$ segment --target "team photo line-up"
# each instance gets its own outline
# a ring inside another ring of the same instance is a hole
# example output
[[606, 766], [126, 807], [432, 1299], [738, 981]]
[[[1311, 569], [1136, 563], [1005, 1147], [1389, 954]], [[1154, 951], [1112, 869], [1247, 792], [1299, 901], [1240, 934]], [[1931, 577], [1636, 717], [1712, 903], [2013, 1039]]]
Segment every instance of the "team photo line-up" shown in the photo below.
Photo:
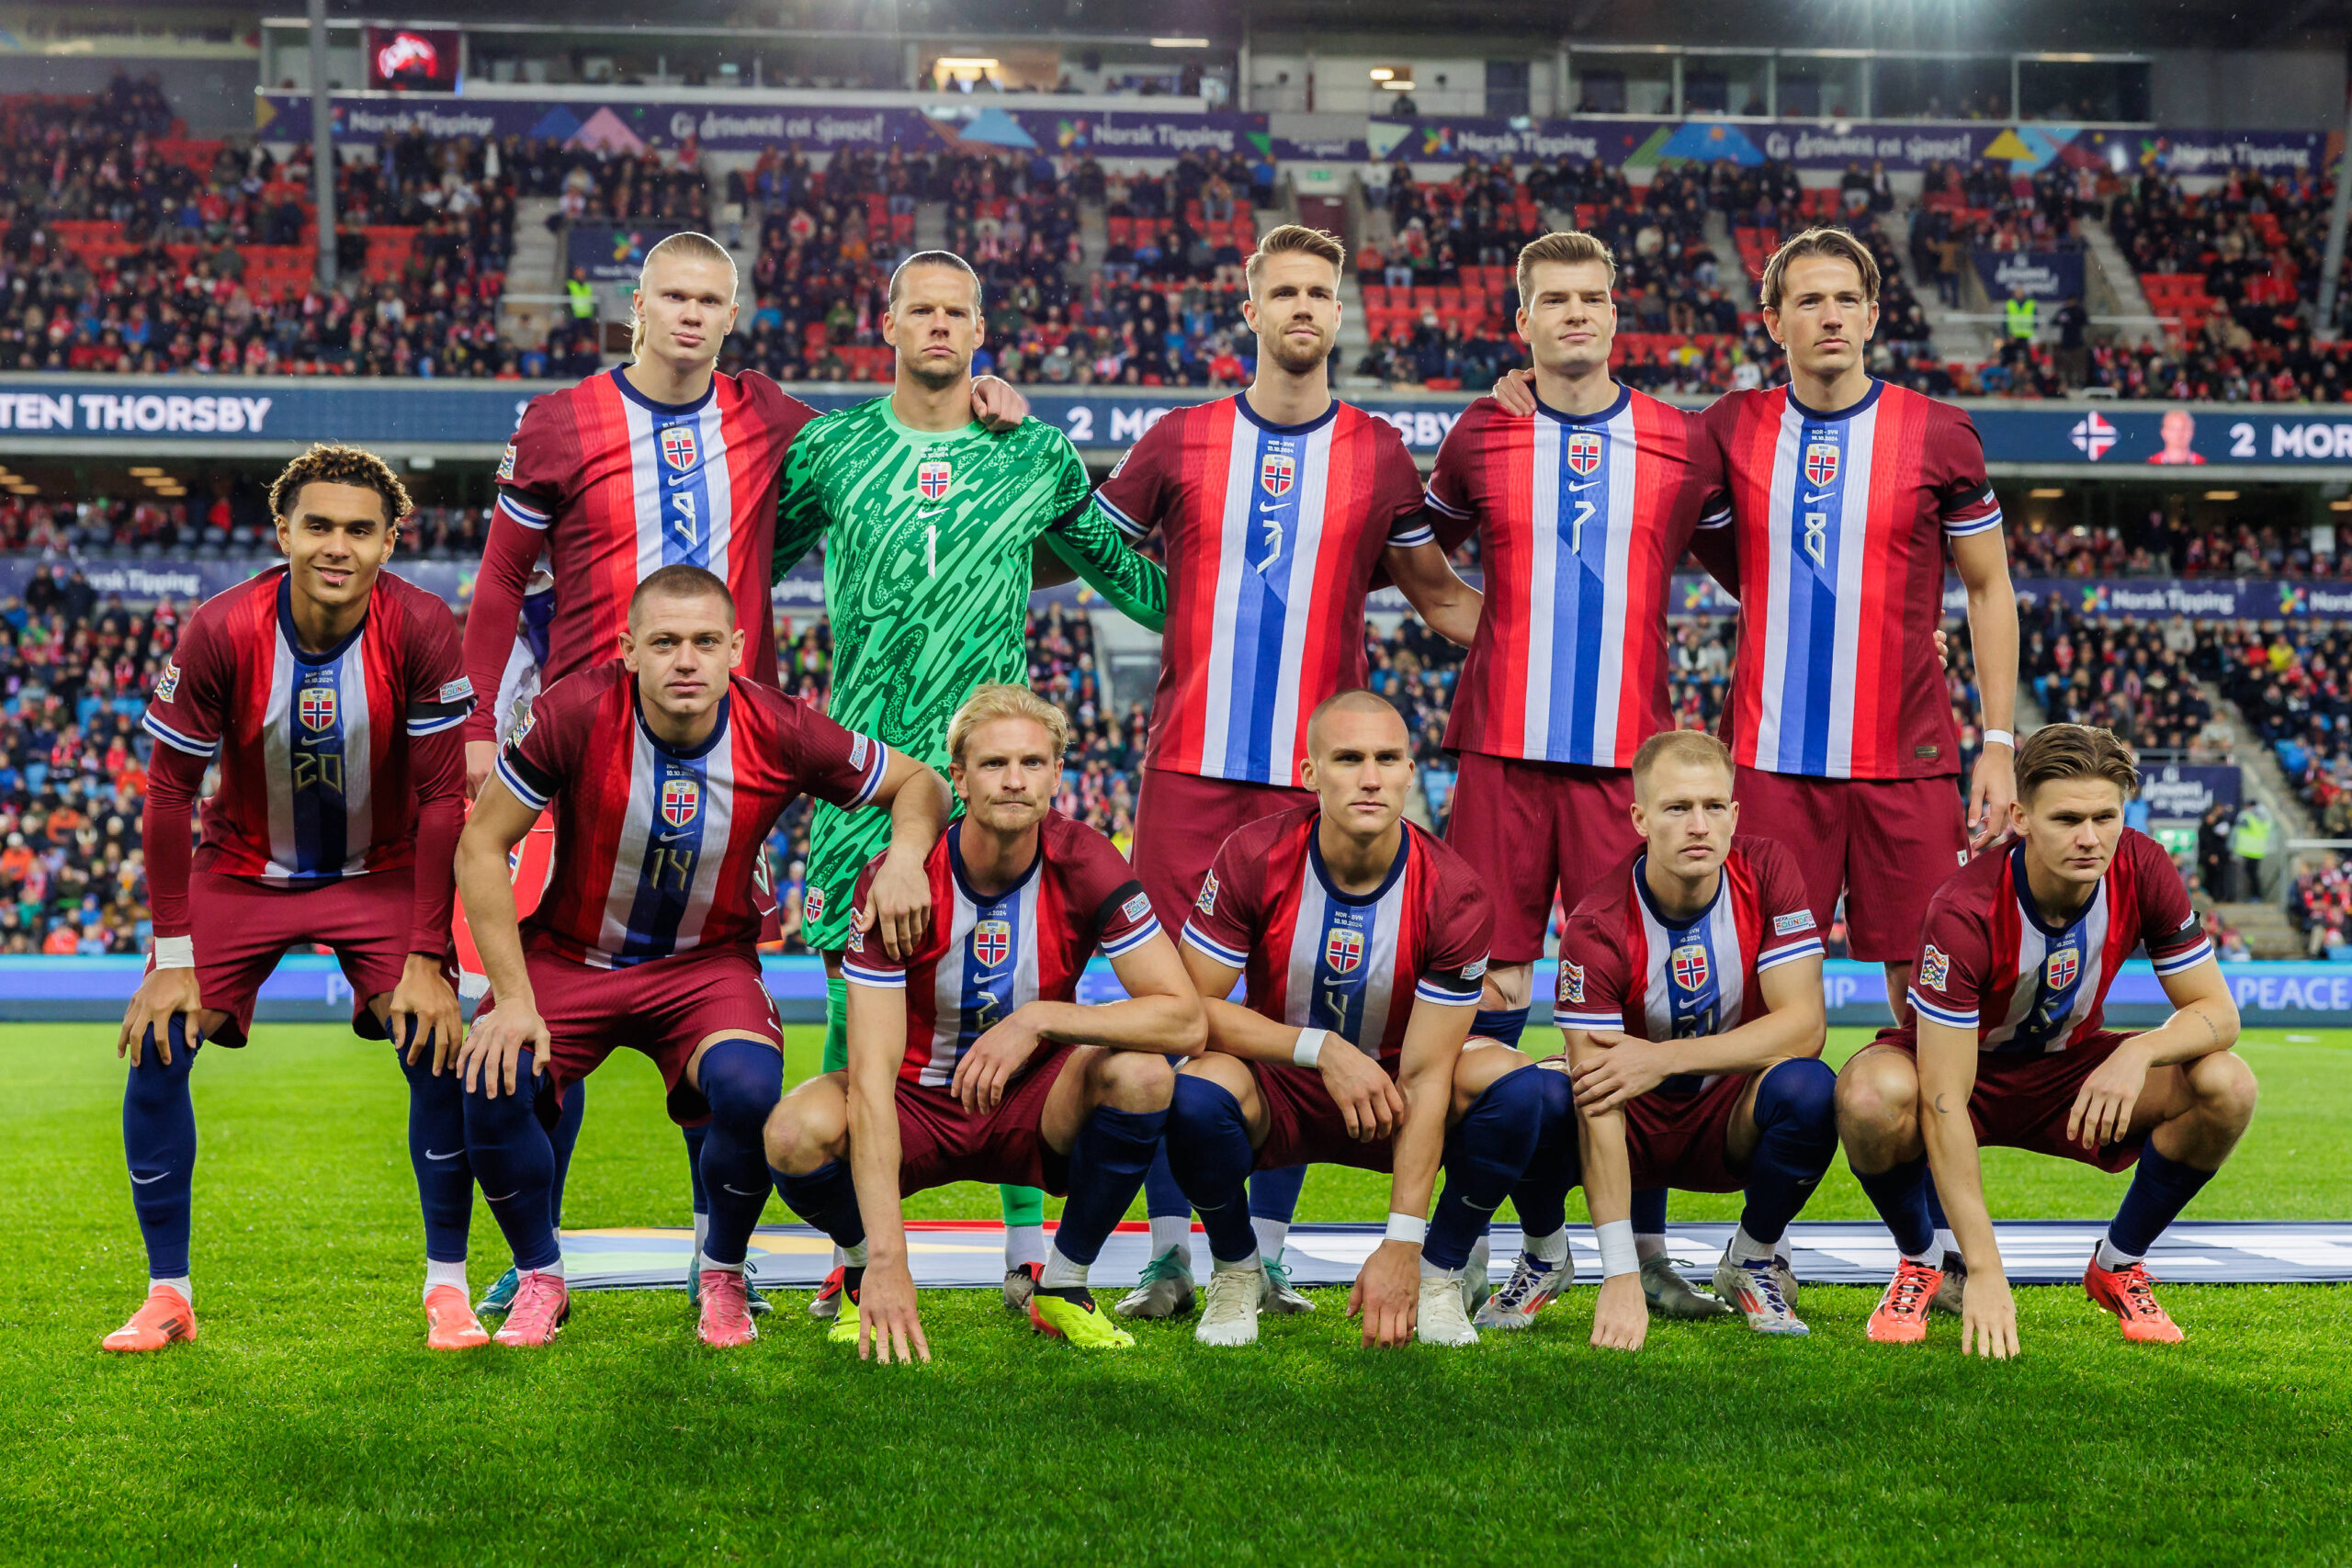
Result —
[[[498, 502], [467, 622], [390, 570], [410, 498], [385, 462], [352, 446], [319, 446], [288, 465], [269, 495], [284, 562], [196, 610], [147, 706], [153, 958], [122, 1023], [124, 1149], [151, 1283], [110, 1351], [193, 1342], [191, 1069], [205, 1047], [244, 1044], [261, 984], [290, 948], [330, 947], [353, 988], [355, 1032], [390, 1044], [407, 1081], [432, 1348], [548, 1345], [571, 1312], [559, 1238], [563, 1187], [594, 1067], [624, 1045], [653, 1059], [684, 1139], [695, 1223], [689, 1290], [702, 1340], [740, 1347], [771, 1311], [744, 1266], [771, 1190], [837, 1249], [808, 1313], [862, 1357], [928, 1359], [899, 1200], [954, 1180], [1001, 1187], [1008, 1305], [1074, 1348], [1131, 1348], [1123, 1321], [1195, 1313], [1202, 1344], [1253, 1342], [1262, 1316], [1315, 1312], [1281, 1264], [1304, 1168], [1328, 1161], [1389, 1174], [1389, 1223], [1350, 1293], [1365, 1344], [1475, 1344], [1480, 1329], [1526, 1329], [1572, 1280], [1565, 1198], [1581, 1184], [1602, 1258], [1591, 1343], [1638, 1350], [1650, 1318], [1739, 1314], [1758, 1333], [1804, 1336], [1785, 1232], [1841, 1148], [1902, 1255], [1867, 1336], [1916, 1343], [1939, 1310], [1959, 1315], [1963, 1352], [2014, 1355], [2018, 1333], [1978, 1166], [1981, 1146], [2018, 1147], [2133, 1174], [2083, 1282], [2130, 1340], [2178, 1340], [2142, 1260], [2248, 1126], [2256, 1097], [2216, 956], [2169, 857], [2123, 821], [2134, 758], [2109, 731], [2059, 724], [2012, 739], [2018, 632], [1997, 503], [1968, 416], [1867, 373], [1880, 277], [1868, 249], [1836, 228], [1792, 237], [1763, 269], [1759, 303], [1791, 380], [1689, 413], [1611, 380], [1613, 256], [1589, 234], [1551, 232], [1520, 254], [1518, 329], [1532, 356], [1452, 427], [1426, 484], [1394, 428], [1330, 395], [1343, 251], [1331, 235], [1291, 224], [1267, 233], [1245, 267], [1258, 363], [1247, 390], [1159, 419], [1096, 489], [1067, 437], [971, 363], [983, 329], [979, 279], [951, 253], [915, 254], [889, 281], [890, 393], [820, 418], [762, 375], [715, 369], [737, 312], [734, 263], [705, 235], [673, 234], [644, 260], [630, 362], [530, 402], [498, 469]], [[1055, 809], [1069, 722], [1025, 685], [1028, 596], [1076, 575], [1162, 641], [1131, 852]], [[1405, 720], [1366, 684], [1365, 601], [1384, 582], [1466, 654], [1443, 737], [1460, 769], [1442, 838], [1404, 819], [1415, 768]], [[803, 928], [829, 974], [824, 1070], [791, 1089], [755, 946], [775, 907], [763, 845], [798, 797], [813, 799]], [[1668, 699], [1668, 588], [1687, 549], [1741, 604], [1722, 736], [1677, 728]], [[836, 666], [823, 711], [779, 688], [769, 592], [820, 540]], [[1886, 964], [1896, 1018], [1838, 1073], [1824, 1063], [1823, 937], [1842, 901], [1853, 956]], [[1703, 1292], [1664, 1254], [1672, 1189], [1745, 1195], [1740, 1222]], [[1938, 627], [1947, 562], [1963, 584], [1984, 739], [1966, 785]], [[2176, 1011], [2144, 1033], [2105, 1030], [2101, 1005], [2122, 963], [2143, 947]], [[1087, 1273], [1141, 1190], [1151, 1260], [1131, 1293], [1098, 1307]], [[478, 1189], [514, 1264], [478, 1303], [466, 1272]], [[1559, 1042], [1521, 1040], [1555, 903]], [[1525, 1238], [1509, 1279], [1488, 1289], [1486, 1235], [1508, 1200]], [[1125, 998], [1080, 1005], [1080, 973], [1100, 953]], [[469, 1029], [459, 1006], [461, 937], [488, 983]], [[1484, 576], [1465, 584], [1448, 553], [1476, 536]]]

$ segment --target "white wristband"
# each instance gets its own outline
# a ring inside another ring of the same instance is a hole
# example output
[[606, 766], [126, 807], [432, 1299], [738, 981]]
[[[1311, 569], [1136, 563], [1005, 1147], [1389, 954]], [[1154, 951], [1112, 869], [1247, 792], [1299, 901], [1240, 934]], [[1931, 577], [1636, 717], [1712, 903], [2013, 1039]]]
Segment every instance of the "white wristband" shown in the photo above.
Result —
[[1329, 1031], [1318, 1028], [1307, 1028], [1300, 1031], [1294, 1047], [1292, 1055], [1295, 1065], [1310, 1069], [1317, 1066], [1320, 1054], [1329, 1036]]
[[1600, 1224], [1596, 1230], [1604, 1279], [1638, 1272], [1639, 1261], [1632, 1222], [1628, 1219]]
[[1385, 1240], [1399, 1241], [1417, 1247], [1423, 1245], [1428, 1226], [1426, 1220], [1411, 1214], [1392, 1212], [1388, 1214], [1385, 1235]]
[[153, 940], [153, 967], [157, 970], [169, 969], [187, 969], [194, 967], [193, 937], [185, 935], [177, 937], [158, 937]]
[[1981, 743], [1985, 746], [2000, 744], [2015, 749], [2015, 739], [2012, 732], [2003, 729], [1986, 728], [1981, 731]]

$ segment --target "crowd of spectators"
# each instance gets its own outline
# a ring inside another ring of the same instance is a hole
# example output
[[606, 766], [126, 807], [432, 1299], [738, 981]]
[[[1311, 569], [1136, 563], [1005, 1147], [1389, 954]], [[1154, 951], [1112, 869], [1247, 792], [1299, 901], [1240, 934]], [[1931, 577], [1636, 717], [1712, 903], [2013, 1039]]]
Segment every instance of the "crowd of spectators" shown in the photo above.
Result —
[[2052, 526], [2014, 525], [2007, 538], [2014, 574], [2022, 577], [2067, 578], [2155, 577], [2186, 579], [2244, 578], [2327, 579], [2352, 577], [2352, 551], [2314, 551], [2311, 528], [2299, 524], [2243, 520], [2215, 522], [2155, 509], [2143, 520], [2124, 525]]
[[2083, 615], [2054, 597], [2021, 612], [2020, 676], [2050, 720], [2108, 727], [2143, 753], [2164, 753], [2177, 760], [2218, 761], [2227, 757], [2226, 742], [2199, 681], [2213, 672], [2211, 637], [2178, 615], [2164, 622]]
[[[218, 558], [232, 552], [266, 555], [273, 548], [274, 525], [261, 487], [225, 469], [214, 468], [203, 481], [203, 494], [175, 497], [88, 494], [76, 501], [0, 494], [0, 553], [63, 556], [75, 553], [118, 557]], [[404, 523], [399, 547], [403, 558], [470, 561], [480, 559], [488, 526], [487, 509], [456, 504], [421, 504]]]

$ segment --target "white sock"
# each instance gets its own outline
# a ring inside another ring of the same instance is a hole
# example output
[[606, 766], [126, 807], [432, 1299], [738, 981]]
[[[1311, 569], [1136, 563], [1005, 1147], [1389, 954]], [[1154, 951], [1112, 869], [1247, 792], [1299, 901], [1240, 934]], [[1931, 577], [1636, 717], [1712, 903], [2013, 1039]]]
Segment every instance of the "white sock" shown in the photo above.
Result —
[[461, 1294], [469, 1296], [466, 1261], [461, 1259], [451, 1263], [427, 1259], [424, 1290], [428, 1296], [433, 1290], [445, 1285], [454, 1286]]
[[1774, 1257], [1783, 1263], [1792, 1265], [1792, 1251], [1787, 1232], [1784, 1230], [1782, 1235], [1774, 1245], [1773, 1253]]
[[1150, 1220], [1150, 1247], [1153, 1257], [1161, 1256], [1172, 1250], [1176, 1251], [1189, 1272], [1192, 1266], [1191, 1245], [1191, 1216], [1186, 1215], [1153, 1216]]
[[1934, 1247], [1944, 1256], [1958, 1257], [1961, 1251], [1953, 1233], [1948, 1228], [1940, 1228], [1934, 1232]]
[[563, 1280], [566, 1276], [564, 1261], [560, 1258], [554, 1264], [545, 1269], [526, 1270], [522, 1271], [526, 1277], [532, 1274], [542, 1274]]
[[1263, 1273], [1262, 1255], [1255, 1247], [1246, 1258], [1230, 1262], [1211, 1257], [1215, 1272], [1242, 1272]]
[[2110, 1271], [2120, 1271], [2143, 1261], [2144, 1255], [2126, 1255], [2117, 1250], [2109, 1237], [2102, 1236], [2094, 1257], [2098, 1268]]
[[862, 1269], [867, 1266], [868, 1255], [868, 1245], [862, 1242], [854, 1247], [844, 1249], [836, 1247], [836, 1251], [845, 1267]]
[[1773, 1257], [1774, 1244], [1756, 1241], [1742, 1226], [1736, 1226], [1726, 1250], [1726, 1258], [1736, 1265], [1745, 1265], [1763, 1261]]
[[1461, 1269], [1442, 1269], [1433, 1264], [1424, 1253], [1419, 1264], [1420, 1276], [1424, 1280], [1431, 1279], [1445, 1279], [1458, 1281], [1464, 1278], [1464, 1270]]
[[1032, 1225], [1006, 1226], [1004, 1254], [1008, 1271], [1032, 1262], [1043, 1263], [1046, 1255], [1046, 1245], [1044, 1227], [1042, 1224]]
[[1653, 1258], [1662, 1258], [1666, 1256], [1666, 1239], [1663, 1233], [1654, 1234], [1636, 1233], [1634, 1238], [1638, 1260], [1645, 1261]]
[[740, 1275], [745, 1273], [745, 1263], [740, 1261], [734, 1264], [726, 1264], [704, 1256], [699, 1261], [699, 1271], [704, 1272], [715, 1271], [732, 1273]]
[[694, 1245], [694, 1267], [697, 1272], [706, 1266], [703, 1251], [708, 1230], [708, 1214], [697, 1212], [693, 1215]]
[[150, 1292], [159, 1287], [167, 1287], [178, 1292], [184, 1301], [192, 1308], [192, 1284], [188, 1276], [168, 1278], [150, 1278]]
[[1057, 1247], [1049, 1251], [1045, 1260], [1039, 1283], [1045, 1288], [1081, 1288], [1087, 1286], [1090, 1265], [1071, 1261]]
[[1564, 1226], [1546, 1235], [1523, 1235], [1523, 1249], [1540, 1263], [1555, 1266], [1566, 1261], [1569, 1255], [1567, 1229]]
[[1942, 1253], [1931, 1243], [1929, 1249], [1923, 1253], [1916, 1254], [1905, 1253], [1902, 1255], [1905, 1260], [1930, 1269], [1940, 1270]]
[[845, 1266], [847, 1260], [845, 1251], [838, 1245], [834, 1245], [831, 1254], [831, 1267], [837, 1268]]
[[1257, 1238], [1259, 1249], [1262, 1255], [1279, 1258], [1286, 1245], [1286, 1237], [1290, 1224], [1289, 1220], [1253, 1216], [1251, 1223]]

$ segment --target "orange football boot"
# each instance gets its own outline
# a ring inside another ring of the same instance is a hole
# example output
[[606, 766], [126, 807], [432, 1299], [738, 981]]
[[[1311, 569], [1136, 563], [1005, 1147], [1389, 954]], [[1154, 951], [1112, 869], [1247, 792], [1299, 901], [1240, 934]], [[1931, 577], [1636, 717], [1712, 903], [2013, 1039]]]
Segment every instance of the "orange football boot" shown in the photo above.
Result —
[[491, 1339], [468, 1301], [466, 1292], [454, 1285], [435, 1286], [424, 1297], [424, 1308], [429, 1326], [427, 1348], [433, 1350], [464, 1350], [487, 1345]]
[[2095, 1253], [2086, 1270], [2084, 1284], [2090, 1301], [2120, 1317], [2123, 1337], [2131, 1342], [2174, 1343], [2183, 1341], [2184, 1334], [2154, 1298], [2150, 1286], [2154, 1282], [2143, 1263], [2134, 1263], [2125, 1269], [2111, 1271], [2098, 1266]]
[[1867, 1323], [1867, 1338], [1879, 1343], [1918, 1343], [1926, 1338], [1928, 1312], [1943, 1279], [1941, 1270], [1904, 1258], [1899, 1260], [1896, 1272]]
[[160, 1350], [177, 1339], [194, 1343], [199, 1333], [189, 1302], [176, 1291], [165, 1286], [153, 1286], [147, 1299], [124, 1326], [105, 1337], [101, 1349], [112, 1352], [141, 1352]]

